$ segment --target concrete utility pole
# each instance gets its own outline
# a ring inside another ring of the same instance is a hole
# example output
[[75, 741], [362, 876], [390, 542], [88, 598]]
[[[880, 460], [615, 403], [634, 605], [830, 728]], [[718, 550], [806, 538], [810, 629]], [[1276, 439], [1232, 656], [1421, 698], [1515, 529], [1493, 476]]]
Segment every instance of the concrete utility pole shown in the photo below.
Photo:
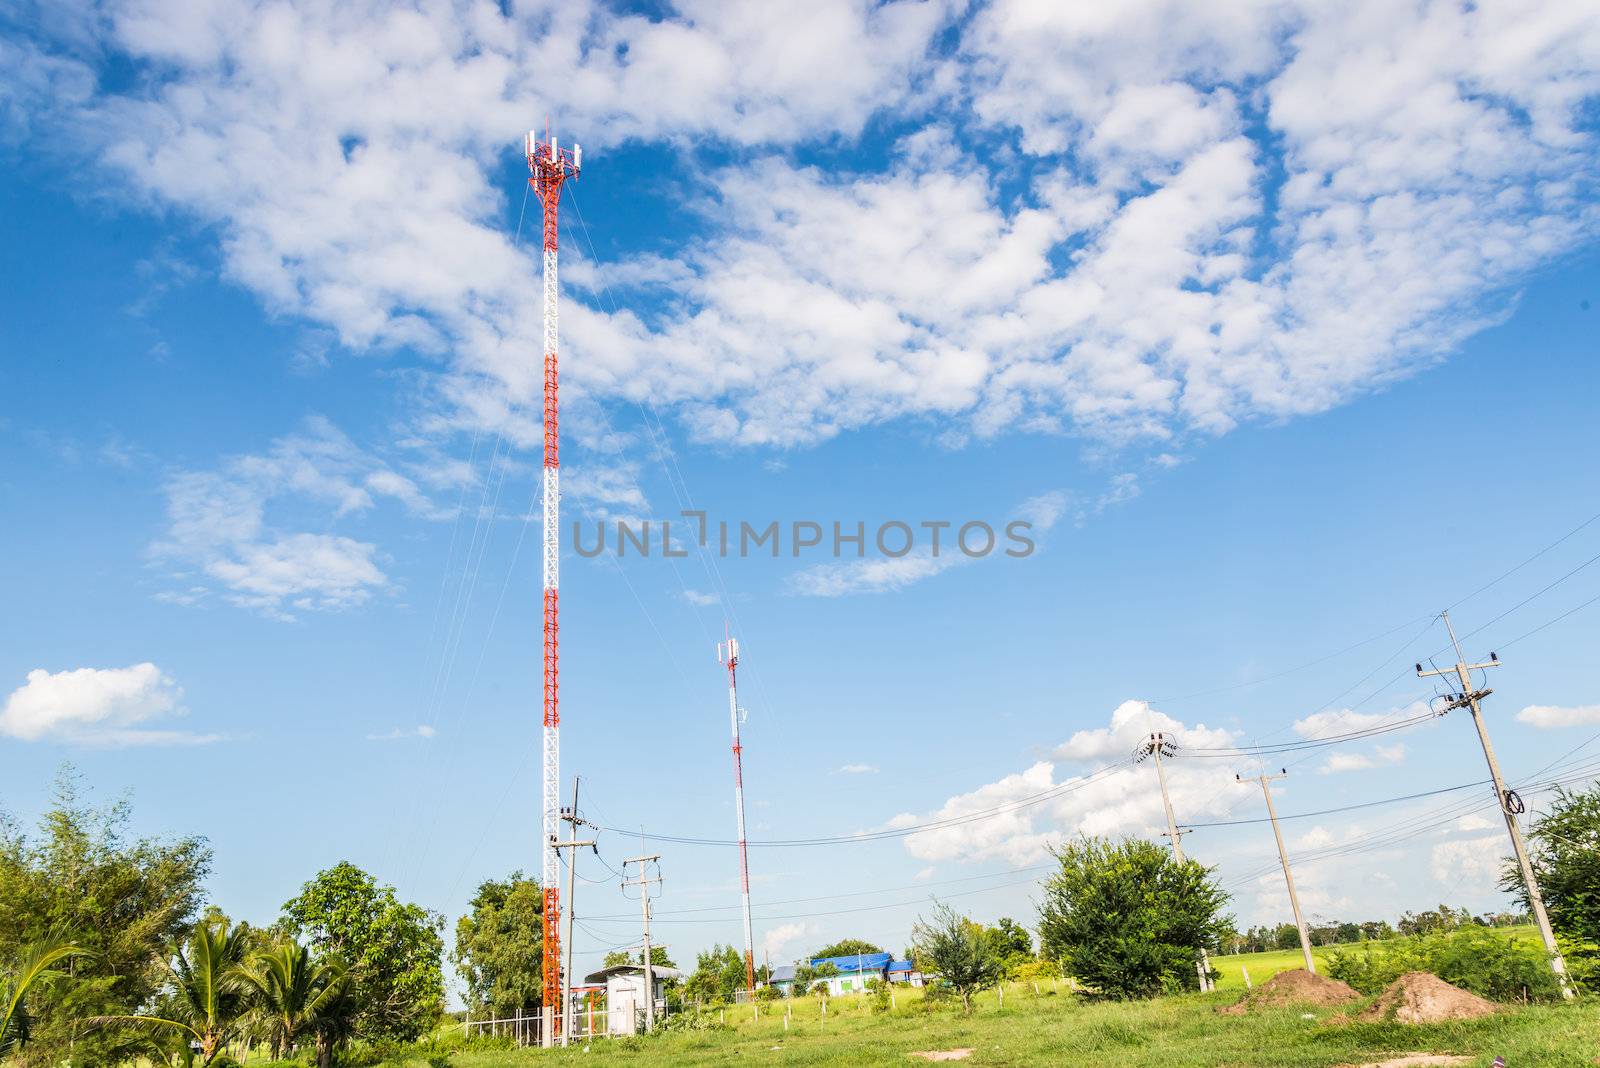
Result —
[[[1277, 819], [1270, 791], [1269, 782], [1286, 777], [1286, 769], [1280, 769], [1280, 775], [1262, 775], [1255, 777], [1260, 783], [1264, 796], [1286, 882], [1294, 917], [1298, 930], [1306, 971], [1315, 974], [1315, 968], [1307, 928], [1304, 921], [1286, 850]], [[1236, 774], [1236, 779], [1241, 782], [1246, 781]]]
[[1467, 664], [1446, 611], [1441, 615], [1451, 639], [1457, 660], [1453, 668], [1424, 671], [1420, 663], [1415, 665], [1418, 677], [1454, 675], [1462, 690], [1452, 696], [1445, 712], [1462, 707], [1469, 709], [1490, 771], [1497, 804], [1503, 815], [1540, 933], [1564, 997], [1571, 1000], [1574, 996], [1531, 862], [1516, 817], [1526, 809], [1519, 795], [1507, 788], [1487, 731], [1480, 705], [1481, 699], [1492, 693], [1492, 689], [1474, 690], [1470, 677], [1470, 671], [1500, 666], [1497, 656], [1491, 652], [1489, 662]]
[[[1136, 759], [1141, 761], [1148, 756], [1153, 757], [1157, 771], [1168, 828], [1167, 834], [1170, 839], [1175, 858], [1181, 864], [1185, 859], [1181, 844], [1181, 835], [1188, 832], [1177, 827], [1162, 763], [1162, 757], [1175, 755], [1176, 743], [1161, 732], [1152, 732], [1136, 753]], [[1209, 958], [1206, 948], [1202, 945], [1199, 949], [1197, 969], [1201, 992], [1208, 992], [1214, 989], [1210, 976]]]
[[654, 1004], [653, 967], [649, 926], [650, 924], [649, 883], [662, 881], [660, 876], [652, 877], [648, 876], [648, 865], [654, 861], [659, 866], [660, 854], [626, 858], [623, 863], [625, 869], [628, 864], [640, 864], [640, 878], [624, 881], [623, 886], [639, 885], [641, 889], [641, 905], [643, 929], [643, 960], [646, 1010], [646, 1032], [653, 1031], [655, 1011]]
[[[562, 919], [564, 926], [562, 946], [564, 954], [559, 1020], [562, 1047], [570, 1045], [572, 1006], [572, 929], [574, 917], [575, 883], [575, 852], [567, 855], [567, 889]], [[560, 813], [560, 819], [569, 825], [569, 835], [575, 836], [580, 825], [590, 825], [578, 816], [579, 779], [575, 776], [572, 807]], [[593, 840], [578, 841], [573, 837], [567, 841], [554, 843], [555, 850], [574, 849], [587, 846], [597, 851], [597, 843]], [[547, 1028], [541, 1044], [549, 1048], [553, 1043], [553, 1036]]]

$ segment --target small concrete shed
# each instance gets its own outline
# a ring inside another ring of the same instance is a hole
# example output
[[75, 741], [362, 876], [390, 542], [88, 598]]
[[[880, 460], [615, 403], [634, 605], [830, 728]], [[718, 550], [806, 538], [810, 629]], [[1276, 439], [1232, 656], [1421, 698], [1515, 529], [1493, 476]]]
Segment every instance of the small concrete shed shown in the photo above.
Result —
[[[642, 1030], [645, 1013], [644, 986], [644, 969], [642, 964], [629, 963], [607, 967], [586, 976], [584, 982], [590, 984], [603, 984], [605, 988], [607, 1032], [611, 1035], [633, 1035]], [[652, 968], [656, 1017], [661, 1018], [665, 1012], [665, 984], [667, 980], [681, 978], [683, 973], [675, 969], [657, 966]]]

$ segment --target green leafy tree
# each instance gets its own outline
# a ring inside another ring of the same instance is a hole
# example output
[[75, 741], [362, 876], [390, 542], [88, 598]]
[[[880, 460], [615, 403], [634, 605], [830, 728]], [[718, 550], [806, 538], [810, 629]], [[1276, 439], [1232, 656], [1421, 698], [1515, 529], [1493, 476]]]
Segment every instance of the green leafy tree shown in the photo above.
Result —
[[0, 960], [18, 960], [25, 946], [61, 938], [86, 951], [56, 964], [71, 980], [36, 986], [28, 1000], [30, 1040], [20, 1055], [23, 1065], [92, 1064], [115, 1064], [143, 1041], [113, 1028], [84, 1034], [81, 1021], [92, 1016], [133, 1013], [153, 1003], [168, 974], [164, 965], [170, 946], [185, 939], [196, 915], [212, 854], [201, 839], [153, 840], [129, 835], [130, 807], [124, 802], [101, 808], [89, 806], [73, 770], [65, 767], [57, 780], [54, 799], [31, 836], [0, 813]]
[[996, 953], [1000, 956], [1006, 977], [1012, 977], [1023, 967], [1034, 960], [1033, 939], [1028, 930], [1009, 917], [1003, 917], [994, 926], [985, 928], [985, 934], [994, 945]]
[[796, 994], [812, 993], [825, 994], [829, 988], [827, 980], [840, 975], [840, 969], [832, 963], [827, 962], [815, 966], [808, 964], [797, 967], [792, 988]]
[[1178, 862], [1168, 850], [1140, 839], [1115, 842], [1100, 838], [1083, 838], [1054, 852], [1060, 868], [1044, 883], [1039, 926], [1041, 940], [1053, 958], [1061, 961], [1067, 972], [1104, 997], [1119, 999], [1146, 997], [1198, 984], [1196, 964], [1200, 947], [1214, 948], [1226, 923], [1221, 911], [1228, 898], [1215, 881], [1213, 871], [1192, 860]]
[[198, 924], [184, 945], [177, 948], [168, 964], [168, 982], [163, 997], [151, 1012], [99, 1016], [91, 1019], [91, 1024], [119, 1026], [158, 1036], [174, 1037], [184, 1044], [193, 1043], [201, 1065], [209, 1065], [238, 1033], [248, 1005], [241, 970], [252, 936], [247, 926], [232, 926], [225, 917], [212, 916]]
[[736, 991], [744, 988], [746, 980], [745, 960], [742, 953], [733, 946], [718, 944], [697, 955], [696, 968], [683, 983], [684, 998], [709, 1003], [727, 1002], [732, 1000]]
[[914, 958], [923, 973], [937, 973], [943, 983], [960, 996], [965, 1014], [971, 1014], [973, 994], [999, 983], [1004, 974], [1005, 963], [996, 942], [984, 928], [945, 905], [937, 905], [931, 917], [918, 920], [912, 931]]
[[[240, 978], [251, 993], [275, 1059], [293, 1054], [300, 1042], [329, 1030], [337, 1035], [348, 1029], [340, 1017], [354, 1006], [348, 995], [349, 978], [347, 966], [335, 957], [317, 957], [310, 949], [293, 940], [286, 940], [268, 950], [255, 954], [240, 971]], [[319, 1063], [324, 1061], [319, 1047]]]
[[305, 884], [300, 894], [283, 906], [282, 932], [346, 963], [359, 1011], [354, 1022], [354, 1033], [363, 1038], [411, 1041], [430, 1030], [441, 1016], [444, 996], [441, 931], [444, 918], [420, 906], [399, 901], [392, 887], [382, 886], [355, 865], [344, 861]]
[[[628, 964], [643, 964], [643, 952], [642, 948], [634, 952], [619, 950], [607, 953], [603, 961], [603, 967], [610, 967]], [[651, 961], [653, 967], [676, 968], [676, 964], [671, 960], [667, 948], [654, 944], [651, 948]]]
[[29, 991], [36, 986], [42, 988], [52, 981], [64, 977], [65, 973], [55, 967], [59, 963], [85, 954], [85, 950], [59, 939], [52, 939], [24, 947], [10, 966], [0, 971], [0, 1059], [19, 1051], [29, 1038], [30, 1022], [26, 1001]]
[[456, 923], [454, 959], [457, 971], [466, 985], [466, 1000], [475, 1015], [488, 1013], [497, 1018], [536, 1013], [542, 1004], [543, 896], [539, 883], [516, 872], [504, 880], [487, 880], [479, 886], [466, 914]]
[[863, 940], [855, 939], [843, 939], [820, 949], [811, 955], [811, 959], [820, 959], [825, 958], [875, 954], [884, 952], [879, 946]]
[[[1533, 823], [1529, 836], [1529, 854], [1552, 925], [1562, 943], [1563, 952], [1575, 977], [1590, 987], [1600, 982], [1600, 785], [1592, 785], [1584, 791], [1569, 791], [1558, 787], [1548, 812]], [[1525, 910], [1532, 909], [1519, 866], [1508, 859], [1502, 875], [1501, 888], [1512, 894]]]

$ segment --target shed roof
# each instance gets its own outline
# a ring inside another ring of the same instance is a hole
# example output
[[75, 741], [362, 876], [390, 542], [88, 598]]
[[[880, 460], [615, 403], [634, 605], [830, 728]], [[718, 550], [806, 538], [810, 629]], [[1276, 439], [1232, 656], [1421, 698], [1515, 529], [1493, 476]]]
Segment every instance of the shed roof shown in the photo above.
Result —
[[906, 960], [904, 961], [893, 961], [889, 964], [888, 969], [891, 973], [912, 972], [916, 970], [915, 964], [912, 961]]
[[876, 971], [884, 969], [893, 959], [890, 953], [865, 954], [813, 959], [811, 963], [813, 967], [830, 964], [842, 972]]
[[791, 981], [795, 978], [796, 969], [796, 965], [780, 965], [772, 968], [769, 981], [774, 983]]
[[[644, 969], [641, 964], [628, 963], [603, 968], [584, 977], [585, 983], [602, 983], [614, 975], [637, 975], [642, 976]], [[655, 965], [652, 970], [654, 979], [663, 980], [681, 978], [683, 973], [677, 969]]]

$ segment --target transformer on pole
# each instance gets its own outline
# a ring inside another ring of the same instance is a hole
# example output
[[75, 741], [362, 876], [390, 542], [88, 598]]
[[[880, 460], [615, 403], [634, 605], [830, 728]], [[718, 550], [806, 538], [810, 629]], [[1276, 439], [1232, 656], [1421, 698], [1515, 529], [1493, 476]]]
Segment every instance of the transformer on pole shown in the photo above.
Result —
[[560, 810], [558, 677], [559, 673], [559, 537], [558, 302], [557, 250], [558, 246], [558, 210], [562, 185], [569, 178], [577, 178], [581, 164], [581, 147], [562, 149], [548, 131], [542, 141], [534, 131], [526, 135], [525, 153], [530, 172], [529, 182], [543, 209], [543, 676], [542, 688], [543, 728], [542, 828], [541, 885], [543, 893], [543, 958], [544, 1022], [542, 1043], [552, 1045], [556, 1025], [552, 994], [562, 989], [560, 943], [559, 850]]
[[742, 781], [742, 750], [740, 734], [741, 710], [738, 704], [736, 677], [739, 651], [737, 639], [728, 636], [725, 642], [718, 645], [718, 660], [726, 665], [728, 675], [730, 722], [731, 726], [736, 808], [747, 985], [747, 991], [754, 992], [753, 942], [749, 882], [745, 814]]

